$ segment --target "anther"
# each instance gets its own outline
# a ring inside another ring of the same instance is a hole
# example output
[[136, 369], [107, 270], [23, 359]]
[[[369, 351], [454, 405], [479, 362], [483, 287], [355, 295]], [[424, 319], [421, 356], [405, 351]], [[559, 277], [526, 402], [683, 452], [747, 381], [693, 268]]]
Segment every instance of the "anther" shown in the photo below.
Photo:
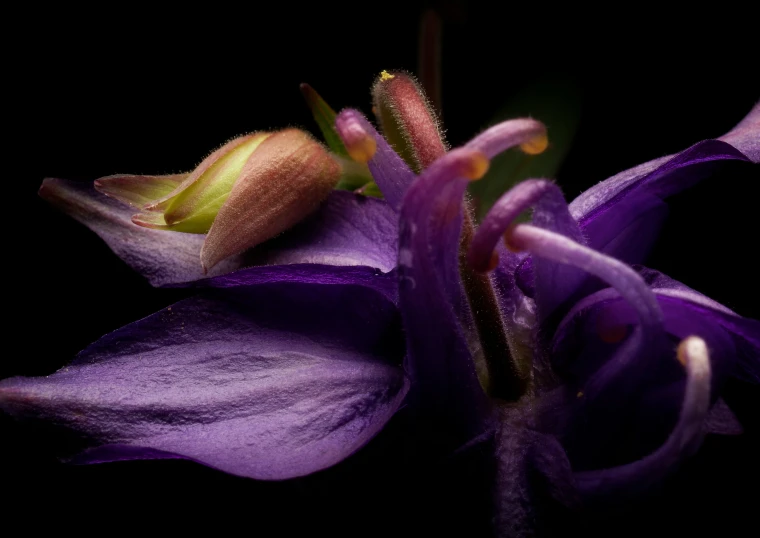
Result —
[[695, 336], [689, 336], [680, 342], [677, 348], [676, 359], [686, 368], [690, 358], [708, 356], [707, 350], [705, 342], [702, 338]]
[[476, 180], [480, 179], [485, 175], [489, 168], [490, 162], [486, 155], [480, 152], [473, 152], [468, 158], [462, 161], [462, 175], [469, 180]]
[[548, 138], [546, 133], [544, 132], [523, 143], [519, 146], [521, 150], [525, 153], [529, 155], [535, 155], [539, 154], [543, 152], [547, 149], [548, 145]]
[[352, 159], [361, 163], [367, 163], [375, 155], [377, 148], [377, 144], [375, 140], [356, 120], [350, 118], [343, 120], [340, 115], [336, 122], [336, 128], [344, 143], [347, 151]]

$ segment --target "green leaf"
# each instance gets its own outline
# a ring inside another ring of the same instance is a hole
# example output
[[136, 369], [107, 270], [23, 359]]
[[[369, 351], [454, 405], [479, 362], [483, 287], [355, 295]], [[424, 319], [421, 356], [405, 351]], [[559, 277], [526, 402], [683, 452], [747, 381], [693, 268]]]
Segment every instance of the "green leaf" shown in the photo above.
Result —
[[304, 83], [300, 85], [301, 91], [311, 111], [313, 116], [321, 131], [330, 150], [334, 153], [342, 157], [349, 157], [348, 153], [342, 141], [335, 128], [335, 121], [337, 114], [310, 85]]
[[509, 150], [494, 158], [486, 175], [480, 180], [471, 183], [469, 189], [476, 206], [476, 217], [481, 220], [498, 198], [518, 182], [530, 178], [541, 178], [554, 179], [569, 150], [579, 123], [581, 98], [580, 90], [576, 84], [566, 79], [552, 79], [541, 81], [526, 87], [520, 91], [498, 111], [487, 127], [509, 119], [529, 116], [542, 122], [547, 126], [549, 142], [547, 150], [538, 155], [527, 155], [516, 148]]

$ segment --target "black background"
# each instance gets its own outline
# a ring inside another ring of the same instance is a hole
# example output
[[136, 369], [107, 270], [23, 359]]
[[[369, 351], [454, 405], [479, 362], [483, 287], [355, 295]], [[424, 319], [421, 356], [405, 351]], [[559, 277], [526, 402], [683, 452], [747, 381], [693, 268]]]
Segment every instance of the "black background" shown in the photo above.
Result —
[[[6, 101], [5, 204], [5, 347], [0, 376], [50, 374], [101, 335], [178, 300], [184, 292], [153, 289], [112, 255], [97, 237], [35, 196], [45, 176], [89, 180], [115, 173], [170, 173], [191, 170], [208, 152], [230, 138], [246, 132], [297, 125], [318, 133], [298, 90], [299, 82], [309, 82], [336, 108], [354, 105], [369, 114], [369, 87], [381, 69], [416, 69], [417, 29], [422, 6], [407, 2], [356, 4], [341, 11], [331, 6], [259, 5], [239, 10], [220, 5], [165, 13], [114, 4], [108, 12], [63, 10], [29, 14], [19, 22], [23, 37], [9, 45], [5, 76]], [[636, 8], [556, 14], [546, 6], [491, 8], [453, 2], [439, 5], [444, 16], [443, 67], [443, 114], [450, 144], [459, 145], [481, 130], [498, 106], [523, 85], [548, 75], [572, 75], [584, 94], [579, 135], [557, 178], [569, 199], [598, 181], [641, 162], [681, 150], [702, 139], [720, 136], [736, 124], [760, 97], [756, 51], [742, 14], [729, 10], [706, 14], [682, 13], [666, 20], [660, 12]], [[332, 470], [288, 483], [260, 483], [225, 475], [188, 462], [130, 462], [87, 467], [70, 467], [57, 462], [50, 437], [2, 416], [0, 435], [4, 521], [20, 520], [26, 527], [85, 533], [120, 529], [183, 531], [210, 525], [221, 531], [267, 536], [326, 531], [334, 535], [446, 534], [445, 513], [436, 509], [435, 479], [402, 482], [409, 470], [395, 464], [394, 425], [361, 453]], [[676, 198], [666, 230], [650, 264], [748, 317], [760, 318], [756, 266], [758, 176], [731, 172]], [[736, 534], [753, 520], [757, 495], [758, 399], [757, 390], [735, 382], [726, 393], [749, 431], [741, 438], [713, 439], [651, 500], [605, 522], [617, 534], [710, 528]]]

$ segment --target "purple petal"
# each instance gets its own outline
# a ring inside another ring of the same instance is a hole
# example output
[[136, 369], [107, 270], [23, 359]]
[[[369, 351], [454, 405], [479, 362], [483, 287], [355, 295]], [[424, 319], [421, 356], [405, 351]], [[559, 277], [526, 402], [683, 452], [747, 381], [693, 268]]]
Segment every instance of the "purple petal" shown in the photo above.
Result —
[[728, 143], [739, 150], [753, 162], [756, 163], [760, 162], [760, 101], [751, 110], [747, 116], [728, 133], [718, 139]]
[[359, 286], [275, 285], [215, 293], [188, 299], [106, 336], [81, 353], [72, 364], [44, 378], [12, 378], [0, 382], [0, 408], [21, 418], [41, 419], [75, 431], [96, 448], [80, 456], [78, 462], [161, 457], [184, 457], [233, 474], [262, 479], [284, 479], [312, 473], [341, 461], [367, 443], [396, 412], [407, 390], [407, 382], [398, 364], [403, 353], [396, 308], [378, 293]]
[[[727, 376], [737, 376], [746, 381], [760, 384], [760, 321], [742, 317], [720, 304], [657, 271], [640, 267], [640, 272], [655, 295], [665, 315], [665, 331], [680, 339], [695, 333], [710, 343], [714, 379], [723, 379]], [[556, 357], [559, 361], [563, 353], [559, 348], [570, 346], [571, 333], [577, 330], [582, 316], [616, 318], [621, 323], [630, 322], [632, 314], [613, 290], [607, 289], [595, 293], [583, 299], [569, 312], [560, 324], [554, 337]], [[594, 333], [596, 329], [591, 321], [583, 321], [591, 327], [589, 333]], [[599, 334], [592, 334], [595, 339]]]
[[651, 247], [664, 217], [664, 208], [659, 201], [691, 186], [712, 174], [721, 162], [733, 160], [747, 161], [746, 157], [729, 144], [715, 140], [705, 140], [678, 154], [654, 160], [619, 174], [587, 190], [572, 202], [569, 207], [572, 215], [578, 222], [590, 245], [606, 253], [632, 263], [640, 263]]
[[[204, 277], [200, 262], [200, 252], [205, 236], [196, 234], [154, 230], [134, 225], [131, 220], [134, 210], [96, 191], [91, 183], [85, 183], [49, 178], [43, 182], [38, 194], [99, 235], [113, 251], [133, 269], [147, 278], [154, 287], [171, 283], [191, 281]], [[222, 263], [211, 271], [212, 275], [232, 271], [243, 266], [240, 258], [233, 258]]]
[[366, 119], [359, 111], [352, 109], [345, 109], [338, 114], [336, 121], [336, 129], [351, 154], [353, 147], [367, 143], [367, 138], [371, 138], [374, 142], [374, 154], [368, 159], [367, 164], [374, 179], [388, 204], [396, 211], [400, 211], [403, 196], [416, 177], [414, 173], [404, 161]]
[[[316, 213], [289, 231], [240, 256], [225, 260], [209, 272], [211, 276], [228, 273], [244, 266], [257, 265], [313, 263], [348, 266], [363, 265], [390, 271], [395, 266], [397, 237], [397, 215], [384, 202], [343, 192], [334, 192]], [[118, 256], [155, 286], [190, 282], [204, 277], [200, 262], [200, 252], [205, 235], [154, 230], [134, 225], [131, 220], [133, 210], [99, 193], [89, 184], [57, 179], [46, 179], [40, 189], [40, 196], [52, 203], [98, 234]]]
[[384, 201], [341, 191], [334, 191], [319, 210], [287, 232], [245, 253], [245, 266], [306, 263], [342, 266], [363, 266], [374, 267], [386, 272], [391, 271], [396, 265], [398, 237], [398, 214]]
[[458, 161], [471, 155], [472, 150], [452, 150], [427, 168], [412, 185], [405, 196], [401, 211], [401, 224], [399, 244], [399, 292], [407, 343], [407, 365], [415, 393], [413, 400], [425, 417], [427, 426], [437, 428], [451, 437], [445, 441], [453, 447], [461, 446], [484, 431], [484, 418], [487, 414], [487, 402], [476, 373], [456, 312], [466, 306], [459, 275], [459, 241], [462, 219], [462, 200], [468, 183], [458, 166]]

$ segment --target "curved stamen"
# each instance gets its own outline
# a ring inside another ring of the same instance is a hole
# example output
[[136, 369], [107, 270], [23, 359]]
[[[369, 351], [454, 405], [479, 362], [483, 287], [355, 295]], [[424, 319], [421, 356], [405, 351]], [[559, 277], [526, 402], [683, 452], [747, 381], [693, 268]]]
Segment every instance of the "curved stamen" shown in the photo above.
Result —
[[469, 264], [477, 271], [489, 271], [491, 266], [495, 247], [503, 233], [522, 212], [536, 204], [539, 200], [545, 196], [557, 197], [562, 198], [561, 190], [551, 182], [543, 180], [529, 179], [518, 184], [497, 201], [479, 228], [470, 246], [467, 256]]
[[352, 109], [344, 109], [337, 115], [335, 128], [343, 141], [350, 156], [355, 160], [367, 164], [374, 179], [389, 205], [399, 212], [404, 194], [416, 177], [414, 173], [381, 135], [374, 128], [359, 111]]
[[542, 153], [548, 147], [548, 140], [545, 126], [541, 122], [528, 118], [521, 118], [504, 121], [488, 129], [468, 142], [465, 147], [483, 152], [489, 159], [506, 150], [519, 145], [521, 150], [531, 155]]
[[415, 388], [411, 403], [416, 405], [426, 416], [425, 425], [437, 427], [449, 437], [453, 446], [459, 446], [483, 432], [488, 416], [488, 402], [479, 383], [459, 317], [465, 308], [459, 274], [459, 236], [462, 219], [462, 200], [469, 178], [473, 179], [485, 173], [487, 159], [480, 152], [463, 148], [450, 151], [424, 171], [408, 190], [401, 209], [399, 247], [399, 295], [407, 345], [406, 366]]
[[[593, 375], [584, 389], [584, 393], [589, 400], [600, 394], [602, 390], [629, 370], [636, 359], [649, 360], [656, 358], [656, 354], [647, 352], [661, 342], [663, 317], [656, 298], [642, 277], [632, 268], [624, 263], [578, 243], [562, 235], [526, 224], [522, 224], [508, 228], [505, 234], [505, 242], [511, 250], [525, 250], [534, 255], [579, 268], [600, 278], [616, 289], [625, 300], [632, 306], [639, 319], [639, 323], [633, 334], [609, 361]], [[639, 364], [639, 375], [626, 377], [626, 390], [632, 390], [636, 385], [636, 381], [646, 369], [643, 364]]]
[[581, 495], [587, 497], [598, 497], [622, 490], [631, 493], [643, 490], [660, 480], [683, 458], [695, 452], [701, 442], [703, 435], [703, 423], [710, 406], [710, 386], [711, 370], [708, 350], [704, 340], [696, 336], [689, 336], [680, 343], [677, 350], [677, 359], [685, 366], [687, 374], [686, 388], [682, 407], [678, 422], [664, 444], [653, 453], [635, 462], [609, 469], [573, 473], [576, 485]]
[[575, 242], [565, 236], [527, 224], [520, 224], [506, 230], [504, 238], [508, 248], [515, 251], [527, 251], [535, 255], [550, 259], [556, 262], [574, 266], [584, 270], [600, 278], [616, 289], [628, 301], [638, 314], [643, 327], [648, 328], [657, 327], [661, 321], [662, 316], [655, 297], [642, 277], [632, 268], [626, 264]]

